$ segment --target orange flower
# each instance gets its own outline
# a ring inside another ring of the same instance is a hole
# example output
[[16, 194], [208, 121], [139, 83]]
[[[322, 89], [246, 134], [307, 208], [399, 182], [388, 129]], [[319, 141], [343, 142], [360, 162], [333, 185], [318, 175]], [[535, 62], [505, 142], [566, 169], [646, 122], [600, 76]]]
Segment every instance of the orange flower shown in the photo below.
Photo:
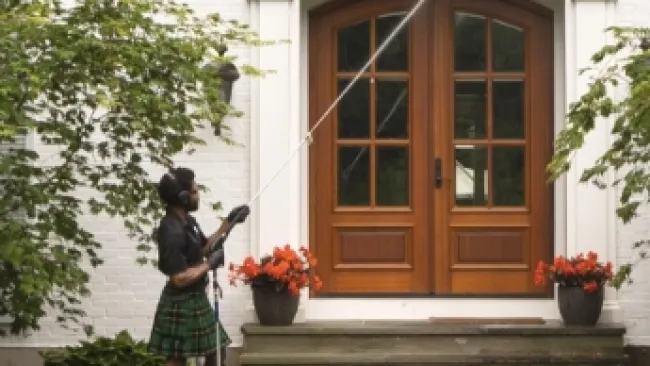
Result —
[[598, 261], [598, 257], [597, 253], [590, 251], [589, 251], [587, 256], [589, 260], [594, 262], [594, 263]]
[[598, 256], [594, 251], [590, 251], [586, 254], [580, 253], [574, 257], [568, 258], [562, 256], [558, 256], [554, 258], [552, 265], [548, 265], [543, 261], [539, 261], [534, 272], [534, 284], [540, 286], [545, 286], [549, 277], [552, 281], [561, 283], [566, 286], [579, 286], [590, 292], [598, 290], [604, 284], [610, 284], [614, 275], [611, 262], [603, 264], [598, 261]]
[[260, 273], [260, 269], [259, 267], [251, 256], [249, 256], [244, 259], [243, 265], [238, 268], [237, 271], [247, 277], [251, 278], [256, 276]]
[[312, 284], [311, 289], [313, 294], [314, 293], [320, 291], [322, 288], [323, 284], [320, 278], [316, 275], [314, 275], [312, 279]]
[[562, 268], [562, 273], [569, 276], [577, 274], [575, 269], [571, 264], [567, 263], [566, 262]]
[[546, 271], [548, 267], [541, 259], [538, 263], [534, 278], [535, 284], [539, 286], [543, 286], [546, 285]]
[[288, 286], [288, 288], [291, 294], [295, 296], [298, 296], [299, 294], [299, 290], [297, 284], [294, 282], [290, 282]]
[[304, 268], [304, 266], [302, 262], [298, 261], [294, 261], [292, 264], [293, 269], [297, 271], [302, 271]]
[[594, 281], [589, 281], [591, 282], [586, 282], [583, 287], [586, 292], [593, 292], [597, 291], [599, 287], [597, 283]]
[[298, 251], [293, 250], [288, 243], [283, 246], [274, 248], [271, 256], [265, 257], [261, 262], [265, 264], [259, 264], [251, 257], [246, 257], [241, 265], [237, 266], [232, 263], [229, 266], [229, 281], [234, 287], [239, 280], [246, 284], [253, 284], [256, 286], [272, 286], [276, 288], [278, 284], [284, 285], [290, 293], [297, 296], [302, 288], [310, 286], [313, 293], [322, 289], [322, 282], [319, 277], [314, 276], [310, 284], [310, 275], [312, 275], [317, 263], [316, 259], [308, 249], [304, 247], [300, 247]]

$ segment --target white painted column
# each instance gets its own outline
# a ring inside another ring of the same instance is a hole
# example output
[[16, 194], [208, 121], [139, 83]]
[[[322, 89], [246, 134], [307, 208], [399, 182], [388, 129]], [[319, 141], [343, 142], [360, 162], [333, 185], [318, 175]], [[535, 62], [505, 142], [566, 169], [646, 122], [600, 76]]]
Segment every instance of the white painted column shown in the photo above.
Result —
[[[286, 161], [300, 144], [304, 136], [301, 103], [301, 53], [300, 2], [289, 0], [256, 0], [252, 17], [256, 19], [256, 30], [263, 41], [276, 41], [276, 45], [259, 47], [255, 63], [259, 69], [273, 71], [266, 76], [257, 80], [253, 86], [253, 103], [251, 143], [252, 194], [256, 193], [271, 181], [252, 208], [253, 212], [251, 243], [251, 254], [257, 257], [272, 253], [273, 247], [288, 244], [297, 249], [301, 245], [309, 244], [301, 241], [301, 218], [307, 214], [300, 205], [304, 188], [301, 184], [301, 158], [307, 153], [308, 145], [303, 145], [303, 150], [293, 156], [292, 160]], [[308, 301], [301, 301], [301, 308], [295, 321], [301, 321], [304, 317], [303, 307]]]
[[[291, 80], [290, 45], [285, 42], [290, 39], [290, 25], [292, 0], [257, 0], [258, 16], [257, 31], [262, 39], [277, 42], [273, 45], [259, 47], [258, 52], [257, 67], [263, 70], [272, 70], [270, 74], [258, 79], [255, 94], [254, 108], [256, 107], [253, 126], [252, 150], [257, 160], [257, 167], [251, 167], [258, 172], [252, 188], [253, 194], [270, 182], [289, 156], [293, 137], [291, 129], [292, 105], [290, 99]], [[291, 241], [291, 208], [288, 204], [294, 187], [290, 178], [290, 169], [284, 168], [265, 190], [253, 206], [258, 230], [254, 235], [257, 243], [252, 242], [251, 254], [259, 256], [271, 253], [274, 246], [283, 245]]]
[[[571, 256], [581, 252], [595, 251], [602, 260], [616, 262], [617, 239], [616, 234], [616, 189], [601, 190], [592, 184], [578, 184], [583, 170], [592, 166], [597, 158], [605, 152], [611, 141], [610, 135], [611, 121], [602, 119], [587, 137], [584, 147], [576, 154], [572, 168], [568, 173], [566, 181], [567, 187], [567, 255]], [[591, 66], [590, 57], [610, 41], [609, 36], [604, 32], [607, 27], [615, 24], [616, 10], [616, 2], [611, 0], [575, 0], [566, 2], [566, 14], [567, 40], [566, 44], [567, 106], [576, 101], [588, 90], [589, 75], [578, 75], [580, 69]], [[615, 292], [608, 288], [601, 322], [621, 321], [620, 311]], [[613, 182], [613, 176], [606, 176], [606, 183]]]

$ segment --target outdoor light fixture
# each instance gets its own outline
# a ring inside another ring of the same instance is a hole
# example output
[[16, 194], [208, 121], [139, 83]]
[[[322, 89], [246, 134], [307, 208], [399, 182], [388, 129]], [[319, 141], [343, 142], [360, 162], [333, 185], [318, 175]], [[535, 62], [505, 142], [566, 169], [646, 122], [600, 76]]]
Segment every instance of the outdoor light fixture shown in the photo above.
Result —
[[[240, 77], [240, 74], [236, 66], [232, 62], [228, 61], [229, 62], [220, 62], [216, 64], [212, 64], [207, 66], [215, 71], [215, 75], [220, 78], [219, 91], [222, 99], [228, 106], [231, 102], [233, 85]], [[220, 57], [223, 57], [227, 51], [227, 47], [224, 43], [217, 47], [217, 51]], [[221, 136], [221, 130], [220, 126], [216, 126], [214, 132], [215, 136]]]
[[[646, 35], [646, 36], [642, 38], [640, 42], [639, 47], [644, 53], [650, 51], [650, 35]], [[645, 62], [645, 65], [650, 67], [650, 56], [648, 56]]]
[[639, 46], [642, 51], [646, 51], [650, 50], [650, 36], [645, 36], [641, 41]]

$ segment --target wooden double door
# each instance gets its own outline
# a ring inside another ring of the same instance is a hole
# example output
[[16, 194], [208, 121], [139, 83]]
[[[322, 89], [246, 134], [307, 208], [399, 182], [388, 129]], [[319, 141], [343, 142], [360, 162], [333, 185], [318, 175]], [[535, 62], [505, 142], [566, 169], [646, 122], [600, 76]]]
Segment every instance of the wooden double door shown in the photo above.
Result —
[[[429, 0], [357, 81], [315, 133], [310, 150], [310, 244], [319, 260], [318, 272], [324, 282], [323, 295], [544, 295], [548, 290], [533, 286], [533, 272], [537, 261], [553, 255], [552, 188], [548, 183], [545, 168], [551, 153], [553, 132], [553, 37], [552, 14], [529, 1], [485, 0]], [[411, 0], [342, 0], [328, 3], [310, 13], [309, 88], [310, 119], [313, 126], [415, 3]]]

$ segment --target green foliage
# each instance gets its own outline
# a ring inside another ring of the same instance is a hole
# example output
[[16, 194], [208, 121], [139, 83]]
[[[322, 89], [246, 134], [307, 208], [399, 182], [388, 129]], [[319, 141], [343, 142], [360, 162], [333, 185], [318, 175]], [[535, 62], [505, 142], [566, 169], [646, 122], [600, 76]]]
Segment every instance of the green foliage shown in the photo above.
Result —
[[45, 352], [40, 353], [44, 361], [44, 366], [122, 366], [127, 365], [150, 366], [158, 366], [164, 363], [164, 358], [150, 354], [147, 350], [147, 344], [143, 341], [135, 341], [125, 329], [117, 334], [115, 338], [99, 337], [92, 342], [85, 341], [81, 341], [79, 346], [69, 346], [63, 349]]
[[[650, 89], [650, 28], [631, 28], [613, 27], [607, 30], [613, 35], [614, 43], [605, 46], [598, 52], [592, 56], [593, 66], [580, 72], [591, 72], [593, 76], [588, 90], [579, 100], [570, 106], [567, 126], [559, 135], [556, 141], [554, 157], [548, 167], [553, 181], [570, 169], [573, 154], [584, 145], [587, 134], [594, 129], [598, 118], [610, 118], [613, 122], [611, 132], [613, 141], [606, 151], [595, 161], [594, 165], [582, 172], [580, 182], [592, 182], [601, 188], [607, 188], [601, 177], [612, 172], [616, 177], [611, 184], [620, 190], [620, 204], [616, 211], [617, 216], [626, 224], [636, 217], [638, 209], [643, 203], [647, 203], [650, 191]], [[641, 250], [639, 259], [620, 267], [613, 284], [617, 288], [630, 280], [630, 273], [634, 264], [646, 257], [642, 247], [647, 247], [650, 242], [645, 240], [633, 244], [634, 248]], [[616, 88], [625, 89], [626, 95], [620, 99], [616, 97]]]
[[[217, 88], [220, 80], [206, 64], [229, 61], [228, 57], [220, 57], [216, 49], [223, 46], [257, 46], [263, 44], [246, 25], [223, 19], [217, 13], [199, 17], [188, 6], [168, 0], [78, 0], [63, 7], [61, 0], [7, 0], [0, 3], [0, 143], [15, 145], [16, 139], [27, 131], [37, 131], [40, 142], [47, 147], [38, 151], [19, 148], [4, 152], [0, 157], [0, 296], [0, 315], [11, 318], [10, 332], [18, 334], [36, 328], [49, 307], [55, 308], [63, 325], [79, 325], [84, 313], [79, 304], [82, 297], [89, 295], [86, 261], [96, 267], [103, 262], [96, 252], [103, 245], [77, 221], [83, 213], [101, 214], [120, 219], [143, 255], [139, 263], [146, 263], [146, 252], [150, 251], [152, 226], [161, 215], [161, 205], [148, 175], [144, 165], [170, 167], [174, 154], [191, 153], [196, 146], [207, 143], [196, 136], [199, 128], [221, 126], [224, 116], [241, 114], [222, 100]], [[228, 126], [223, 125], [221, 142], [234, 143], [228, 136]], [[252, 66], [240, 65], [244, 73], [260, 75]]]

